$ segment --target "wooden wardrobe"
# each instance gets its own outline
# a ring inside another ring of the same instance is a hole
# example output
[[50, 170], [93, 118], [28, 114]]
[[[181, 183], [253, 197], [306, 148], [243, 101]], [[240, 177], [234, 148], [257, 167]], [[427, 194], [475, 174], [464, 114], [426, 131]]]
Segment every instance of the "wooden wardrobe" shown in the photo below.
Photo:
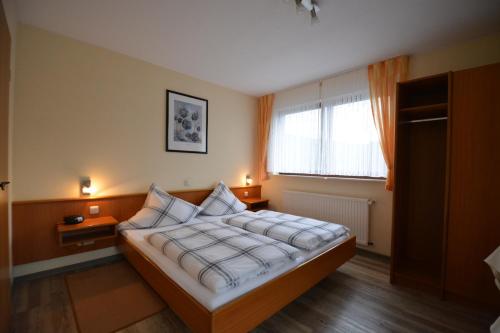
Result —
[[425, 290], [438, 294], [442, 297], [464, 301], [500, 310], [500, 292], [495, 286], [492, 274], [484, 259], [500, 245], [500, 63], [482, 67], [443, 74], [399, 83], [397, 91], [394, 204], [391, 264], [391, 282]]

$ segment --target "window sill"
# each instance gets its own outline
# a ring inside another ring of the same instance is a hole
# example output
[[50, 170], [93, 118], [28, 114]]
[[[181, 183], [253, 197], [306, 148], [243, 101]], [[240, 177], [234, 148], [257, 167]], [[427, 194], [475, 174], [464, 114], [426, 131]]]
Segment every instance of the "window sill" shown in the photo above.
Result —
[[279, 173], [277, 174], [270, 174], [273, 176], [295, 177], [304, 178], [318, 179], [331, 180], [347, 180], [358, 181], [379, 182], [386, 182], [386, 178], [378, 177], [369, 177], [347, 176], [334, 176], [312, 175], [305, 174], [283, 173]]

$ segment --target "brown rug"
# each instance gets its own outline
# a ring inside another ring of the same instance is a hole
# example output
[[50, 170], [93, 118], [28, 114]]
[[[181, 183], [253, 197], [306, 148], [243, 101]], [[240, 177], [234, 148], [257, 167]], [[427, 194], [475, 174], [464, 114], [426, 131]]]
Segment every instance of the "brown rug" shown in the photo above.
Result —
[[104, 333], [113, 332], [128, 326], [159, 312], [165, 307], [165, 303], [125, 260], [120, 262], [95, 268], [89, 270], [67, 275], [66, 280], [79, 330], [83, 333]]

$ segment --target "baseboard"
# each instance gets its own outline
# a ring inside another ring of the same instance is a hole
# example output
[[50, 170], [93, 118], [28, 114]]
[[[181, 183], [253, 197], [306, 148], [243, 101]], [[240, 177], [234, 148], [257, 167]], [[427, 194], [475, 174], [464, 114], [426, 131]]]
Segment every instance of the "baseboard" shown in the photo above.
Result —
[[369, 253], [367, 252], [372, 253], [381, 257], [390, 258], [390, 256], [375, 249], [372, 242], [371, 244], [367, 245], [356, 244], [356, 248], [362, 252]]
[[73, 273], [86, 270], [104, 265], [108, 265], [116, 262], [124, 260], [124, 256], [121, 254], [115, 254], [117, 255], [109, 256], [105, 257], [71, 265], [30, 274], [17, 277], [12, 281], [15, 283], [22, 281], [41, 279], [57, 275], [65, 274], [69, 273]]
[[101, 249], [62, 257], [14, 266], [12, 272], [12, 276], [15, 278], [51, 270], [57, 269], [62, 267], [69, 266], [86, 262], [119, 254], [121, 253], [117, 247], [109, 247], [107, 248]]
[[388, 256], [375, 252], [368, 250], [365, 248], [361, 248], [358, 246], [356, 250], [356, 253], [363, 256], [368, 257], [374, 258], [388, 263], [390, 260], [390, 256]]

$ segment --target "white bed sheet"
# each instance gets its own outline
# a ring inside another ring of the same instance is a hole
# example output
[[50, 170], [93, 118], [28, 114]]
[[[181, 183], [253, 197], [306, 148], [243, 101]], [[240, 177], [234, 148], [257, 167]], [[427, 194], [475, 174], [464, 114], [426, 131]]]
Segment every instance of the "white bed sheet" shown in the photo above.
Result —
[[[177, 264], [148, 243], [144, 237], [152, 233], [168, 230], [169, 226], [160, 228], [137, 230], [125, 230], [121, 232], [128, 240], [138, 248], [151, 260], [168, 276], [200, 303], [210, 311], [212, 311], [269, 281], [294, 268], [295, 267], [345, 240], [347, 236], [342, 237], [316, 250], [309, 252], [301, 251], [301, 257], [292, 263], [282, 266], [275, 270], [251, 280], [235, 288], [222, 293], [215, 293], [202, 285], [194, 279]], [[236, 214], [221, 216], [201, 216], [188, 223], [198, 223], [210, 221], [217, 221], [223, 218], [238, 215]]]

